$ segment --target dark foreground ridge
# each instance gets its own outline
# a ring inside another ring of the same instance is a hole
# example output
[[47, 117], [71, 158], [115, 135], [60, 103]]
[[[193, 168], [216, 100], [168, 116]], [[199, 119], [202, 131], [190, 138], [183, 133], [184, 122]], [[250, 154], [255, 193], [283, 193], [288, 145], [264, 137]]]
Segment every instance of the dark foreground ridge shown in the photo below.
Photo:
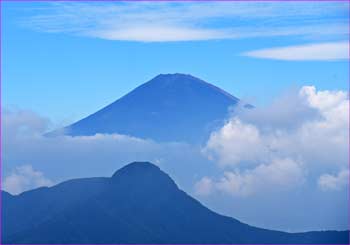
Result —
[[212, 130], [222, 125], [228, 115], [229, 109], [237, 105], [239, 99], [221, 89], [198, 78], [188, 75], [175, 73], [177, 74], [162, 74], [155, 77], [109, 105], [81, 120], [67, 127], [60, 131], [67, 135], [76, 136], [82, 136], [94, 135], [98, 133], [105, 134], [110, 134], [114, 133], [121, 134], [164, 142], [177, 141], [191, 143], [201, 143], [207, 139]]
[[40, 188], [15, 196], [2, 192], [3, 204], [3, 223], [2, 227], [3, 243], [26, 244], [34, 243], [49, 244], [88, 244], [118, 244], [122, 243], [175, 244], [203, 244], [214, 243], [218, 244], [241, 243], [313, 243], [324, 244], [328, 243], [349, 244], [349, 232], [328, 231], [299, 233], [289, 233], [256, 228], [243, 223], [233, 218], [220, 215], [210, 210], [178, 188], [174, 181], [158, 167], [148, 162], [134, 162], [120, 169], [110, 178], [91, 178], [70, 180], [49, 188]]

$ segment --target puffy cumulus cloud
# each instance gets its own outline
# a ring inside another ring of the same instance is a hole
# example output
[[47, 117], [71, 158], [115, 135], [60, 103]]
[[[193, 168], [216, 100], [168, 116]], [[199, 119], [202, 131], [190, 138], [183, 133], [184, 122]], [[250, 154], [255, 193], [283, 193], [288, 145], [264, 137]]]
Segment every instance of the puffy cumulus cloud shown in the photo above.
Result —
[[240, 196], [247, 196], [255, 193], [260, 190], [265, 192], [271, 191], [282, 190], [282, 191], [297, 187], [304, 182], [305, 177], [305, 173], [301, 164], [291, 159], [285, 159], [274, 159], [268, 164], [261, 164], [254, 168], [242, 172], [238, 170], [234, 171], [225, 171], [224, 176], [217, 180], [212, 180], [211, 178], [207, 177], [202, 178], [196, 185], [196, 194], [201, 195], [206, 195], [211, 194], [214, 189], [231, 195]]
[[334, 165], [340, 168], [348, 168], [348, 155], [349, 151], [348, 147], [349, 141], [349, 98], [347, 93], [343, 91], [316, 91], [316, 87], [303, 87], [300, 91], [300, 96], [305, 99], [310, 107], [316, 108], [321, 118], [307, 121], [298, 129], [294, 140], [296, 147], [296, 149], [308, 163], [315, 165], [323, 164], [330, 165]]
[[349, 170], [341, 170], [337, 175], [325, 174], [321, 175], [318, 180], [318, 185], [322, 191], [338, 191], [344, 188], [349, 185]]
[[343, 107], [345, 102], [348, 100], [348, 96], [346, 92], [344, 91], [327, 91], [329, 90], [321, 91], [316, 91], [316, 88], [313, 86], [306, 86], [302, 87], [299, 94], [307, 100], [308, 104], [312, 107], [319, 109], [322, 113], [333, 111], [340, 107]]
[[[228, 192], [249, 194], [255, 192], [252, 190], [264, 187], [274, 188], [278, 185], [269, 185], [269, 183], [280, 176], [286, 179], [288, 183], [300, 181], [301, 172], [310, 174], [310, 181], [316, 179], [322, 174], [318, 182], [322, 189], [334, 190], [341, 186], [345, 173], [341, 172], [338, 176], [324, 175], [325, 171], [337, 171], [348, 168], [349, 104], [349, 97], [345, 91], [318, 91], [312, 86], [304, 86], [296, 93], [291, 93], [274, 102], [271, 107], [247, 110], [240, 112], [231, 118], [221, 129], [212, 133], [203, 151], [208, 158], [220, 163], [221, 169], [233, 168], [236, 172], [226, 172], [221, 180], [215, 184], [217, 190]], [[303, 162], [303, 168], [299, 168], [300, 164], [291, 163]], [[270, 165], [262, 164], [271, 161]], [[241, 173], [241, 168], [246, 170]], [[280, 159], [290, 159], [285, 161]]]
[[343, 133], [347, 132], [348, 128], [349, 118], [349, 101], [348, 94], [344, 91], [316, 91], [315, 87], [307, 86], [309, 87], [303, 87], [300, 92], [300, 95], [306, 99], [310, 107], [317, 109], [322, 117], [323, 120], [319, 120], [316, 122], [312, 122], [318, 127], [315, 129], [326, 130], [330, 130], [333, 134], [338, 132]]
[[223, 165], [237, 164], [242, 161], [259, 161], [264, 153], [265, 149], [259, 130], [254, 126], [249, 124], [245, 124], [236, 118], [234, 118], [225, 125], [219, 131], [212, 133], [211, 137], [203, 151], [210, 159], [216, 160]]
[[12, 194], [18, 194], [24, 191], [35, 188], [45, 186], [51, 186], [53, 183], [50, 179], [46, 178], [42, 172], [32, 169], [34, 168], [30, 165], [22, 165], [24, 166], [19, 166], [15, 168], [15, 171], [14, 171], [4, 179], [3, 184], [3, 190], [4, 190], [11, 193]]

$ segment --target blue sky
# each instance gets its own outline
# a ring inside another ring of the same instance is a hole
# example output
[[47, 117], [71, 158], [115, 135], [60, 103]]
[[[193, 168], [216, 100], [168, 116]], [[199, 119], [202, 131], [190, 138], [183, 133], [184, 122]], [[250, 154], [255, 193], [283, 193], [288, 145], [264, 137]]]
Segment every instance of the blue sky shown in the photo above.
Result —
[[[104, 2], [2, 2], [2, 93], [4, 141], [3, 167], [4, 183], [13, 193], [77, 177], [108, 176], [124, 164], [137, 160], [154, 162], [172, 176], [179, 186], [215, 211], [235, 217], [252, 225], [273, 229], [292, 231], [343, 229], [348, 228], [348, 163], [349, 107], [348, 86], [349, 72], [348, 53], [349, 18], [347, 2], [230, 2], [179, 2], [175, 3], [163, 2]], [[160, 73], [184, 73], [191, 74], [214, 84], [256, 106], [251, 112], [230, 118], [224, 126], [213, 133], [203, 147], [182, 144], [162, 143], [121, 135], [97, 135], [89, 137], [46, 138], [43, 133], [70, 123], [97, 111]]]
[[[6, 2], [3, 5], [2, 47], [3, 53], [3, 75], [2, 79], [3, 105], [30, 109], [53, 120], [57, 124], [63, 124], [77, 120], [112, 102], [132, 89], [160, 73], [189, 73], [214, 84], [239, 97], [258, 105], [268, 103], [282, 91], [304, 85], [314, 85], [319, 89], [348, 89], [347, 35], [348, 7], [344, 2], [330, 3], [304, 2], [290, 3], [154, 3], [39, 3]], [[270, 49], [286, 46], [290, 48], [275, 51]], [[301, 46], [293, 50], [289, 46]]]

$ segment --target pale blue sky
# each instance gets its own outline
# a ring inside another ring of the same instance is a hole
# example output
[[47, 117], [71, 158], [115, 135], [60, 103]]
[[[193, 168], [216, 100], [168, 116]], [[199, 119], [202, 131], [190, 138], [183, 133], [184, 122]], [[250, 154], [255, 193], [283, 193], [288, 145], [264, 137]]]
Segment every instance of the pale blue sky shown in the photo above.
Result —
[[[94, 112], [160, 73], [189, 73], [214, 84], [241, 98], [248, 100], [257, 105], [267, 103], [283, 91], [291, 87], [311, 84], [320, 89], [338, 89], [347, 90], [348, 82], [347, 40], [348, 30], [348, 6], [345, 2], [319, 3], [315, 2], [279, 3], [188, 3], [110, 3], [42, 3], [4, 2], [3, 7], [2, 45], [3, 55], [2, 59], [3, 77], [2, 83], [3, 103], [4, 107], [13, 106], [33, 110], [59, 124], [69, 123]], [[306, 46], [307, 50], [300, 48], [251, 52], [257, 50], [288, 46]], [[271, 55], [276, 59], [263, 58]]]

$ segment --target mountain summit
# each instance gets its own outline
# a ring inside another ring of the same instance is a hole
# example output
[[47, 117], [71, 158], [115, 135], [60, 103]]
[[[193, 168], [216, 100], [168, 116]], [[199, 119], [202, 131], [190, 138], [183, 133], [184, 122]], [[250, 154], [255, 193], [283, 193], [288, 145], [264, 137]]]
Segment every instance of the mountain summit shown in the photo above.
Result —
[[16, 196], [3, 192], [2, 197], [2, 235], [2, 243], [9, 244], [142, 244], [211, 244], [276, 243], [282, 244], [289, 243], [314, 243], [323, 244], [327, 243], [348, 244], [349, 238], [347, 232], [326, 231], [322, 232], [288, 233], [263, 229], [250, 226], [232, 218], [220, 215], [210, 210], [178, 188], [174, 181], [158, 167], [148, 162], [134, 162], [117, 171], [111, 178], [93, 178], [70, 180], [49, 188], [40, 188], [22, 193]]
[[222, 124], [228, 113], [228, 108], [237, 104], [240, 100], [217, 87], [191, 75], [179, 74], [161, 74], [140, 86], [116, 101], [93, 114], [65, 128], [65, 134], [74, 136], [87, 135], [93, 135], [97, 133], [115, 133], [128, 135], [141, 138], [147, 138], [159, 141], [178, 141], [192, 143], [200, 143], [207, 139], [211, 131]]

